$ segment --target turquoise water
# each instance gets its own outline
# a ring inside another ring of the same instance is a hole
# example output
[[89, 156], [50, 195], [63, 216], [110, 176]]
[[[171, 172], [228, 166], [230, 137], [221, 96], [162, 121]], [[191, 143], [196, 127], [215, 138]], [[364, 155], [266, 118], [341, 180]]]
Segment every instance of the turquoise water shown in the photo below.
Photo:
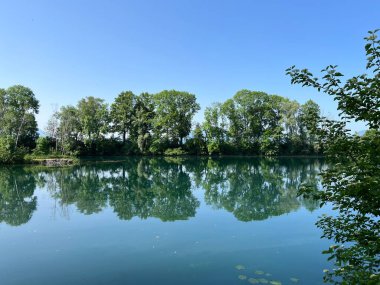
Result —
[[278, 281], [282, 284], [322, 284], [323, 269], [330, 267], [321, 251], [329, 246], [330, 242], [320, 238], [321, 233], [314, 224], [318, 217], [329, 210], [317, 208], [319, 203], [296, 197], [297, 189], [302, 182], [318, 187], [318, 173], [323, 166], [322, 161], [315, 159], [289, 159], [223, 158], [216, 159], [133, 158], [121, 161], [86, 162], [79, 166], [64, 168], [47, 168], [34, 166], [0, 167], [0, 284], [229, 284], [267, 284], [271, 281]]

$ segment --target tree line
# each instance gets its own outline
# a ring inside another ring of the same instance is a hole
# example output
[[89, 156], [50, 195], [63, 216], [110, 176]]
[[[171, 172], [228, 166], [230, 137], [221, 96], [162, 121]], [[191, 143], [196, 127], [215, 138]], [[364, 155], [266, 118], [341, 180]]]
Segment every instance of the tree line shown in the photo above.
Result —
[[35, 116], [39, 110], [39, 102], [32, 91], [26, 87], [17, 85], [4, 89], [0, 89], [0, 161], [7, 162], [22, 159], [23, 155], [31, 152], [36, 155], [44, 155], [53, 154], [82, 156], [103, 155], [171, 155], [194, 154], [198, 155], [231, 154], [275, 155], [288, 154], [317, 154], [321, 152], [321, 146], [316, 143], [316, 139], [308, 130], [317, 123], [320, 116], [319, 106], [311, 100], [302, 105], [281, 96], [246, 90], [241, 90], [232, 98], [222, 103], [216, 103], [206, 108], [203, 123], [193, 123], [194, 114], [201, 109], [195, 95], [184, 91], [165, 90], [156, 94], [144, 93], [137, 95], [130, 91], [121, 92], [110, 105], [100, 98], [90, 96], [82, 99], [75, 105], [63, 106], [51, 116], [45, 129], [47, 135], [39, 137]]

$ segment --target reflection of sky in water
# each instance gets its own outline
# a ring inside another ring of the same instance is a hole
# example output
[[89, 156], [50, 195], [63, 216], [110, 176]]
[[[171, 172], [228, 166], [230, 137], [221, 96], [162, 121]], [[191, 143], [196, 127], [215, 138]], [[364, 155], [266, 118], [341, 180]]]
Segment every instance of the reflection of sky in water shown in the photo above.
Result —
[[[120, 220], [108, 201], [99, 213], [88, 215], [78, 212], [75, 202], [62, 206], [59, 198], [53, 200], [46, 186], [35, 189], [34, 194], [37, 198], [37, 207], [29, 222], [17, 227], [10, 226], [5, 223], [0, 224], [0, 278], [3, 284], [178, 284], [248, 284], [248, 278], [278, 280], [285, 284], [295, 284], [289, 278], [300, 278], [299, 284], [322, 284], [322, 270], [328, 266], [326, 259], [320, 252], [330, 245], [328, 241], [319, 239], [320, 233], [314, 224], [318, 216], [327, 211], [319, 209], [311, 212], [303, 206], [293, 208], [288, 212], [258, 221], [243, 222], [238, 220], [231, 210], [205, 201], [206, 190], [202, 185], [194, 186], [192, 173], [192, 187], [189, 191], [193, 198], [198, 201], [195, 217], [190, 217], [186, 220], [163, 222], [158, 218], [141, 219], [136, 216], [129, 220]], [[105, 170], [100, 167], [101, 173], [96, 176], [111, 178], [112, 170]], [[168, 168], [163, 167], [156, 163], [157, 170], [163, 175]], [[268, 276], [255, 274], [258, 269], [273, 276]], [[234, 267], [240, 264], [247, 268], [239, 271]], [[216, 178], [217, 193], [226, 193], [220, 189]], [[239, 280], [238, 275], [247, 275], [247, 280]], [[240, 162], [232, 161], [224, 165], [227, 167]], [[232, 205], [240, 196], [238, 192], [237, 197], [233, 196]], [[222, 167], [218, 171], [228, 171]], [[208, 180], [205, 175], [201, 181]], [[186, 167], [186, 171], [190, 171], [191, 167]]]

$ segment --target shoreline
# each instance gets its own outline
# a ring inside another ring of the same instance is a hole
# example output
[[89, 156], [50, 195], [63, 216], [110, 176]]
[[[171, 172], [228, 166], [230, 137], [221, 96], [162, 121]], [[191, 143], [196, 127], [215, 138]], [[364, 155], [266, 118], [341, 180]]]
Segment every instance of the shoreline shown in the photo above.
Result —
[[235, 154], [233, 155], [196, 155], [192, 154], [174, 155], [166, 155], [131, 155], [109, 156], [92, 156], [70, 157], [44, 157], [32, 158], [30, 157], [24, 160], [11, 163], [0, 163], [0, 166], [19, 165], [37, 165], [51, 167], [55, 167], [72, 166], [80, 164], [82, 162], [121, 162], [127, 159], [136, 158], [142, 159], [143, 158], [169, 158], [190, 159], [197, 158], [201, 159], [210, 158], [214, 159], [229, 158], [242, 158], [275, 159], [291, 158], [302, 159], [322, 159], [325, 157], [322, 155], [280, 155], [276, 156], [254, 155]]

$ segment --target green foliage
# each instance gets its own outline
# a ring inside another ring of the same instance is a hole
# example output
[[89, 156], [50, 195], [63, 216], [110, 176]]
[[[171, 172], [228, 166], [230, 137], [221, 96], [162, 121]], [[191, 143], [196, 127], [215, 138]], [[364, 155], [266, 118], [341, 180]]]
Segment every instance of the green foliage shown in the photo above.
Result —
[[99, 135], [107, 133], [108, 129], [108, 108], [107, 104], [105, 104], [103, 99], [97, 98], [90, 96], [80, 100], [77, 106], [79, 118], [81, 126], [81, 130], [86, 137], [91, 144], [93, 139], [97, 139], [101, 137]]
[[[130, 91], [122, 92], [117, 96], [109, 111], [108, 106], [103, 99], [90, 96], [80, 100], [76, 106], [62, 106], [59, 111], [53, 113], [46, 127], [49, 143], [42, 139], [36, 144], [38, 137], [35, 115], [38, 111], [39, 103], [30, 89], [17, 84], [7, 89], [0, 89], [0, 136], [13, 138], [14, 144], [14, 151], [19, 156], [21, 145], [27, 151], [35, 149], [34, 155], [46, 155], [54, 149], [55, 154], [80, 156], [99, 155], [164, 154], [166, 150], [180, 148], [185, 152], [198, 155], [205, 154], [253, 154], [276, 155], [287, 153], [312, 153], [318, 149], [309, 145], [315, 144], [314, 137], [309, 136], [305, 128], [298, 103], [279, 96], [246, 90], [241, 90], [232, 98], [223, 103], [216, 103], [205, 110], [205, 122], [192, 128], [192, 119], [200, 107], [194, 94], [173, 90], [165, 90], [156, 94], [143, 93], [137, 96]], [[189, 137], [192, 130], [193, 134]]]
[[[147, 154], [162, 155], [166, 150], [180, 148], [190, 154], [202, 155], [237, 154], [260, 154], [273, 156], [283, 154], [304, 154], [315, 153], [319, 149], [311, 146], [315, 144], [315, 138], [309, 135], [308, 126], [303, 123], [303, 108], [309, 108], [280, 96], [246, 90], [241, 90], [232, 98], [223, 103], [217, 103], [205, 109], [205, 120], [202, 125], [198, 124], [193, 128], [192, 120], [199, 107], [194, 94], [173, 90], [165, 90], [156, 94], [143, 93], [137, 96], [130, 91], [120, 93], [112, 104], [109, 113], [107, 105], [102, 99], [91, 97], [84, 98], [78, 102], [77, 107], [69, 106], [64, 106], [50, 118], [47, 128], [48, 133], [55, 143], [55, 150], [67, 155], [120, 155]], [[312, 115], [319, 116], [319, 107], [312, 100], [309, 105], [316, 106], [316, 112], [308, 112], [306, 120], [311, 120]]]
[[[379, 103], [380, 93], [380, 42], [377, 38], [377, 31], [369, 32], [365, 47], [367, 58], [367, 74], [360, 75], [349, 79], [343, 84], [341, 79], [344, 75], [337, 70], [337, 66], [331, 65], [321, 71], [325, 74], [321, 80], [314, 77], [312, 73], [305, 69], [300, 70], [294, 67], [287, 69], [287, 74], [291, 76], [293, 84], [301, 84], [305, 86], [311, 86], [332, 96], [337, 102], [343, 121], [337, 122], [322, 118], [318, 125], [314, 126], [313, 133], [318, 136], [324, 148], [324, 153], [328, 159], [330, 167], [322, 173], [323, 191], [318, 191], [305, 187], [301, 193], [313, 196], [321, 200], [322, 204], [331, 203], [338, 212], [336, 216], [322, 216], [317, 224], [323, 231], [323, 237], [332, 239], [337, 243], [325, 251], [335, 263], [335, 267], [333, 271], [326, 270], [325, 281], [337, 284], [380, 284], [380, 278], [380, 166], [380, 107]], [[361, 120], [366, 122], [370, 129], [363, 137], [352, 135], [346, 127], [346, 121], [352, 119], [356, 121]]]
[[[19, 140], [23, 136], [27, 137], [30, 135], [35, 136], [37, 130], [36, 127], [34, 115], [38, 113], [39, 107], [39, 103], [34, 94], [30, 89], [21, 85], [16, 85], [8, 88], [5, 92], [5, 100], [6, 106], [4, 115], [1, 124], [4, 128], [4, 132], [15, 140], [15, 147], [22, 145]], [[34, 127], [30, 130], [28, 128], [30, 127], [30, 123], [34, 123]], [[27, 133], [31, 130], [31, 135]]]
[[275, 128], [274, 130], [270, 129], [269, 130], [265, 130], [263, 134], [260, 139], [260, 149], [261, 153], [267, 156], [276, 156], [279, 154], [280, 148], [280, 141], [282, 136], [281, 133], [281, 128]]
[[321, 146], [318, 142], [318, 138], [313, 130], [317, 128], [320, 117], [320, 109], [318, 105], [314, 102], [312, 100], [308, 100], [305, 104], [301, 105], [299, 112], [298, 123], [300, 127], [300, 131], [301, 143], [302, 152], [314, 152], [318, 153], [321, 152]]
[[57, 114], [53, 114], [53, 117], [57, 117], [58, 121], [57, 139], [59, 143], [61, 152], [64, 154], [72, 154], [77, 153], [80, 149], [81, 144], [79, 140], [81, 133], [82, 128], [79, 116], [79, 110], [72, 106], [63, 106]]
[[128, 92], [123, 92], [119, 94], [115, 101], [111, 106], [110, 119], [111, 117], [112, 127], [113, 131], [122, 134], [123, 143], [125, 143], [127, 133], [130, 137], [132, 134], [133, 121], [134, 113], [134, 106], [136, 103], [136, 96], [130, 91], [126, 91]]
[[30, 150], [35, 147], [35, 142], [38, 137], [36, 120], [34, 115], [38, 113], [39, 103], [34, 94], [30, 89], [21, 85], [16, 85], [5, 89], [0, 89], [0, 163], [10, 163], [23, 160], [23, 156]]
[[20, 147], [16, 148], [16, 144], [14, 139], [8, 136], [0, 136], [0, 163], [8, 164], [11, 163], [22, 161], [24, 156], [27, 152], [25, 148]]
[[149, 152], [156, 155], [159, 154], [163, 154], [165, 150], [169, 148], [170, 146], [169, 140], [168, 139], [164, 137], [165, 138], [157, 138], [153, 140], [149, 148]]
[[13, 139], [9, 137], [0, 137], [0, 162], [3, 163], [10, 163], [14, 161], [14, 155], [15, 143]]
[[[199, 108], [194, 95], [189, 93], [171, 90], [152, 95], [144, 92], [138, 96], [129, 91], [120, 93], [112, 105], [109, 114], [107, 105], [102, 99], [90, 97], [80, 100], [76, 107], [68, 106], [62, 107], [59, 112], [53, 115], [49, 129], [55, 130], [55, 120], [57, 120], [58, 127], [56, 133], [56, 141], [62, 153], [67, 154], [75, 152], [81, 155], [121, 155], [144, 154], [163, 154], [166, 149], [182, 145], [185, 138], [189, 135], [191, 128], [191, 121], [195, 113]], [[121, 138], [122, 144], [116, 143]], [[105, 137], [112, 134], [110, 139]]]
[[37, 139], [36, 146], [36, 147], [34, 151], [34, 154], [39, 155], [45, 155], [49, 153], [49, 147], [50, 149], [49, 142], [48, 138], [44, 137], [40, 137]]
[[260, 154], [272, 156], [283, 154], [311, 154], [318, 153], [318, 148], [313, 147], [317, 138], [310, 136], [309, 126], [313, 124], [305, 124], [305, 119], [311, 122], [318, 121], [319, 115], [319, 108], [317, 104], [310, 100], [307, 104], [301, 106], [296, 102], [277, 95], [269, 95], [263, 92], [252, 91], [248, 90], [241, 90], [235, 94], [233, 98], [228, 100], [223, 103], [216, 103], [205, 109], [205, 120], [203, 127], [206, 136], [207, 148], [209, 154], [232, 154], [236, 153], [251, 154]]
[[5, 138], [11, 138], [14, 143], [14, 149], [10, 151], [17, 157], [20, 156], [20, 149], [17, 147], [23, 147], [29, 149], [34, 148], [36, 139], [38, 138], [37, 129], [37, 124], [35, 118], [35, 114], [37, 114], [39, 109], [39, 103], [34, 94], [30, 89], [21, 85], [10, 86], [8, 89], [0, 89], [0, 137]]
[[222, 105], [219, 103], [214, 103], [211, 107], [207, 107], [204, 114], [205, 120], [203, 124], [203, 128], [205, 135], [207, 146], [207, 150], [210, 155], [215, 154], [221, 154], [222, 146], [225, 142], [225, 118], [222, 111]]
[[184, 147], [189, 154], [201, 155], [207, 153], [207, 147], [204, 135], [200, 124], [196, 124], [196, 125], [193, 132], [193, 137], [187, 140]]
[[143, 93], [136, 97], [136, 102], [134, 112], [133, 125], [135, 132], [137, 136], [137, 143], [140, 153], [145, 154], [147, 153], [152, 142], [152, 137], [153, 119], [155, 115], [154, 111], [154, 107], [153, 96], [148, 93]]
[[34, 115], [29, 113], [25, 115], [24, 120], [22, 132], [21, 130], [20, 133], [18, 141], [18, 146], [24, 147], [29, 150], [33, 149], [36, 145], [36, 141], [39, 137], [38, 132], [37, 122]]
[[164, 155], [167, 156], [178, 156], [185, 155], [188, 153], [180, 147], [178, 148], [170, 148], [166, 150], [165, 149]]
[[183, 144], [183, 139], [188, 136], [191, 130], [191, 122], [194, 115], [200, 108], [199, 104], [196, 101], [195, 95], [185, 92], [173, 90], [166, 90], [154, 95], [153, 99], [156, 107], [155, 112], [155, 116], [153, 120], [154, 132], [157, 137], [164, 137], [169, 141], [170, 145], [178, 146]]

